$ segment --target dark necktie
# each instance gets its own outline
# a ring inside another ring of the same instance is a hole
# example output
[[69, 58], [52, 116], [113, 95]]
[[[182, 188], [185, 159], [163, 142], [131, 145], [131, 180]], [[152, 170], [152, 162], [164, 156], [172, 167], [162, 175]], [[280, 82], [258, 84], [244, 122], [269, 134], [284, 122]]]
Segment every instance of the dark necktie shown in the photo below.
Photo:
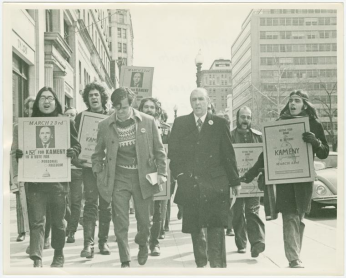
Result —
[[197, 126], [199, 133], [201, 131], [202, 125], [202, 120], [199, 118], [197, 121]]

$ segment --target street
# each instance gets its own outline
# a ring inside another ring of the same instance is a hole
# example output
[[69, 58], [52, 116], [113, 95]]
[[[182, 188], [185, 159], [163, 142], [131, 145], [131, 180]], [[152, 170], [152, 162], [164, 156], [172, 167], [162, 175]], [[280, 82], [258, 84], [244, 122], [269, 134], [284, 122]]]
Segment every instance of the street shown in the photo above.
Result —
[[[337, 246], [336, 214], [335, 210], [326, 210], [320, 218], [306, 219], [306, 226], [302, 253], [301, 257], [306, 269], [298, 270], [288, 269], [288, 264], [284, 252], [282, 234], [282, 224], [281, 215], [276, 221], [266, 221], [266, 250], [257, 258], [251, 258], [250, 246], [247, 246], [247, 254], [238, 254], [233, 237], [226, 237], [226, 247], [228, 268], [237, 269], [242, 274], [251, 274], [254, 270], [258, 275], [258, 270], [274, 273], [304, 273], [327, 274], [338, 273]], [[159, 272], [164, 268], [196, 268], [193, 255], [190, 235], [181, 233], [181, 220], [177, 220], [177, 207], [173, 203], [171, 218], [170, 231], [166, 233], [166, 238], [160, 241], [161, 249], [161, 256], [155, 257], [150, 256], [145, 266], [140, 266], [137, 261], [138, 246], [133, 242], [136, 231], [136, 221], [134, 215], [130, 215], [129, 241], [132, 255], [131, 268], [154, 268]], [[72, 244], [66, 244], [64, 249], [65, 257], [65, 268], [87, 268], [90, 274], [98, 268], [120, 269], [120, 264], [117, 246], [112, 225], [110, 230], [109, 245], [112, 252], [110, 256], [101, 256], [96, 244], [95, 249], [95, 257], [91, 260], [79, 257], [83, 244], [83, 231], [80, 225], [76, 234], [76, 242]], [[10, 249], [11, 273], [16, 273], [16, 269], [26, 267], [32, 268], [32, 262], [24, 251], [29, 243], [29, 236], [22, 242], [16, 242], [17, 232], [16, 222], [15, 199], [11, 195], [11, 224]], [[53, 249], [44, 250], [43, 267], [48, 271], [53, 255]], [[263, 206], [259, 211], [263, 220], [264, 216]]]
[[337, 226], [337, 210], [333, 207], [327, 207], [325, 208], [324, 208], [319, 211], [318, 212], [317, 216], [313, 217], [307, 217], [307, 219], [325, 225], [336, 228]]

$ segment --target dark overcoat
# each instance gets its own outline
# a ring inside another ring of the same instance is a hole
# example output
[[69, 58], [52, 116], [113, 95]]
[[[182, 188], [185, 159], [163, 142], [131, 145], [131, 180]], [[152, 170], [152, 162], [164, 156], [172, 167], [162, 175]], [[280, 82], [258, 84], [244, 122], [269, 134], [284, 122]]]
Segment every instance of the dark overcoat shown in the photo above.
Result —
[[234, 150], [231, 143], [229, 125], [225, 119], [208, 113], [202, 127], [201, 131], [199, 132], [195, 122], [194, 113], [184, 116], [176, 118], [170, 136], [168, 148], [168, 156], [170, 160], [170, 167], [173, 177], [177, 177], [178, 186], [174, 201], [176, 203], [183, 206], [183, 226], [182, 231], [185, 233], [192, 233], [197, 232], [203, 227], [226, 227], [229, 209], [230, 191], [230, 186], [240, 185], [235, 155]]

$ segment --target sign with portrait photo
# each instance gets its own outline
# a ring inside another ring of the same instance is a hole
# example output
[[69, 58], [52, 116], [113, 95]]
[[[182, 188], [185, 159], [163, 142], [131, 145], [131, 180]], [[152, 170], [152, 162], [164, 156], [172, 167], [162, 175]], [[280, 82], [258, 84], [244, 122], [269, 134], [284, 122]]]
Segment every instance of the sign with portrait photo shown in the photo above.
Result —
[[[246, 143], [244, 144], [232, 144], [235, 152], [239, 176], [243, 176], [256, 162], [259, 156], [263, 151], [263, 143]], [[250, 183], [241, 183], [241, 190], [240, 195], [236, 198], [251, 197], [259, 197], [264, 196], [263, 192], [259, 190], [257, 182], [257, 178]], [[232, 195], [232, 189], [231, 192]]]
[[23, 152], [23, 157], [18, 162], [18, 181], [25, 182], [71, 182], [71, 167], [70, 158], [68, 158], [66, 154], [67, 150], [70, 146], [70, 120], [66, 117], [39, 117], [35, 118], [18, 118], [18, 137], [19, 147]]
[[140, 67], [126, 66], [122, 66], [121, 71], [120, 82], [120, 86], [129, 87], [137, 96], [137, 102], [141, 101], [141, 99], [152, 96], [152, 88], [154, 67]]
[[272, 184], [295, 183], [309, 182], [314, 181], [315, 175], [313, 159], [313, 153], [311, 144], [305, 143], [302, 138], [302, 133], [310, 131], [308, 116], [299, 118], [281, 121], [270, 122], [263, 125], [264, 151], [265, 173], [265, 184]]
[[99, 122], [110, 116], [108, 115], [101, 114], [89, 112], [83, 112], [81, 118], [80, 126], [78, 135], [78, 139], [81, 145], [81, 152], [78, 158], [87, 160], [86, 164], [88, 164], [91, 168], [91, 156], [94, 152], [97, 141], [97, 137], [98, 127]]

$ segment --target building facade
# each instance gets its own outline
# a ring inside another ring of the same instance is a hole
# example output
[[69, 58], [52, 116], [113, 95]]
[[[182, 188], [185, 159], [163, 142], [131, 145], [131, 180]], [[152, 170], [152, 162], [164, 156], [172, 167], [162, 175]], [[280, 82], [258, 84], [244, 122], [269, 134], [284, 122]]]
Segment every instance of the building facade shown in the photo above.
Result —
[[204, 87], [208, 92], [209, 97], [215, 108], [217, 114], [223, 114], [227, 113], [227, 96], [232, 94], [232, 89], [231, 85], [232, 80], [231, 61], [226, 59], [218, 59], [214, 61], [209, 70], [202, 70], [200, 73], [201, 87]]
[[111, 61], [111, 74], [112, 80], [116, 87], [119, 87], [119, 83], [121, 71], [122, 66], [133, 66], [133, 42], [134, 38], [133, 29], [130, 10], [122, 9], [117, 9], [115, 10], [109, 10], [109, 34], [112, 39], [109, 44], [110, 45]]
[[66, 107], [76, 107], [78, 111], [85, 109], [81, 94], [86, 84], [93, 81], [101, 82], [109, 92], [115, 87], [110, 78], [110, 54], [108, 46], [110, 39], [108, 31], [108, 10], [86, 10], [32, 10], [18, 9], [12, 11], [12, 55], [13, 121], [17, 122], [18, 117], [24, 116], [24, 100], [29, 96], [35, 96], [42, 86], [52, 87], [57, 94], [60, 102]]
[[[300, 89], [308, 92], [310, 99], [317, 109], [320, 119], [323, 124], [330, 142], [333, 140], [331, 133], [337, 134], [337, 116], [335, 111], [337, 100], [337, 41], [336, 10], [310, 9], [273, 9], [271, 10], [252, 10], [243, 23], [241, 31], [231, 48], [232, 56], [233, 120], [237, 110], [243, 105], [247, 105], [253, 109], [254, 123], [258, 129], [262, 122], [276, 119], [279, 112], [287, 101], [288, 94], [293, 90]], [[331, 122], [330, 114], [334, 115]], [[326, 108], [330, 103], [330, 109]]]

